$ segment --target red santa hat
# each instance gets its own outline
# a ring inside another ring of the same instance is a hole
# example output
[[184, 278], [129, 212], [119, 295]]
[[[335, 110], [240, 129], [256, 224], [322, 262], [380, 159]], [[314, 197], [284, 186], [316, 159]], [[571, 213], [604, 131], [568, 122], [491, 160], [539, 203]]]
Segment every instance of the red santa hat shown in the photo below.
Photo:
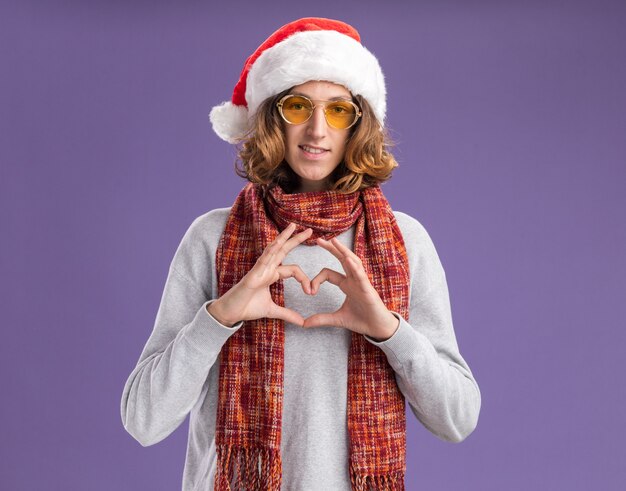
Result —
[[209, 116], [214, 130], [222, 139], [234, 144], [250, 130], [255, 113], [264, 100], [294, 86], [313, 80], [327, 81], [343, 85], [354, 95], [362, 95], [371, 106], [380, 124], [384, 125], [386, 109], [386, 91], [384, 77], [376, 57], [361, 44], [359, 33], [351, 26], [340, 21], [322, 18], [303, 18], [282, 26], [260, 45], [254, 53], [247, 59], [233, 93], [231, 100], [214, 107]]

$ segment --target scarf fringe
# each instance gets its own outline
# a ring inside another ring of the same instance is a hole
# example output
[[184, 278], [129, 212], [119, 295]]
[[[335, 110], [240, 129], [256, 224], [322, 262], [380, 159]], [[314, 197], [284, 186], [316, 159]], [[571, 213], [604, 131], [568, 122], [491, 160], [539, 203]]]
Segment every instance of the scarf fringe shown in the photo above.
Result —
[[[250, 490], [261, 491], [280, 491], [282, 478], [282, 466], [280, 452], [266, 447], [249, 448], [237, 445], [231, 445], [223, 444], [216, 447], [217, 457], [217, 468], [214, 487], [215, 491], [246, 491]], [[236, 475], [236, 481], [233, 485], [233, 479]]]
[[351, 486], [353, 491], [405, 491], [404, 480], [404, 472], [398, 471], [394, 473], [382, 475], [360, 475], [351, 465], [350, 472]]

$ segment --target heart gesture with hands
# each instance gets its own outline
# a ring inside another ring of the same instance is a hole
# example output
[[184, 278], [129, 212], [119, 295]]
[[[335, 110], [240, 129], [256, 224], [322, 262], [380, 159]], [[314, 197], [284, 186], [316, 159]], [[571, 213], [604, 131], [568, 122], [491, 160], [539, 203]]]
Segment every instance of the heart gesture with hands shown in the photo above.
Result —
[[264, 317], [281, 319], [294, 324], [302, 326], [305, 320], [299, 313], [287, 308], [276, 305], [271, 296], [269, 286], [279, 280], [292, 277], [301, 283], [303, 291], [311, 295], [311, 287], [310, 280], [298, 265], [283, 265], [282, 261], [289, 251], [308, 238], [313, 230], [309, 228], [289, 238], [295, 229], [295, 224], [291, 223], [265, 249], [254, 265], [239, 282], [213, 303], [208, 306], [209, 312], [221, 323], [227, 326], [232, 326], [240, 321], [253, 320]]
[[305, 319], [303, 327], [333, 326], [342, 327], [358, 333], [366, 335], [380, 341], [388, 339], [394, 334], [399, 325], [399, 321], [387, 308], [370, 281], [360, 258], [352, 251], [335, 238], [328, 241], [318, 237], [317, 244], [333, 254], [342, 264], [345, 274], [326, 268], [322, 269], [311, 282], [312, 293], [316, 295], [321, 284], [327, 281], [339, 287], [346, 296], [344, 303], [337, 311], [330, 313], [321, 313], [315, 314]]
[[[291, 250], [311, 236], [313, 230], [309, 228], [289, 238], [295, 229], [295, 224], [291, 223], [265, 249], [254, 265], [239, 282], [223, 295], [208, 306], [209, 313], [223, 325], [232, 326], [238, 322], [266, 317], [280, 319], [306, 328], [324, 326], [342, 327], [371, 337], [377, 340], [383, 340], [391, 337], [399, 325], [399, 321], [386, 307], [367, 276], [360, 258], [335, 238], [328, 241], [318, 238], [316, 243], [338, 258], [343, 267], [345, 274], [326, 268], [322, 269], [313, 280], [310, 280], [298, 265], [283, 265], [282, 261]], [[323, 282], [327, 281], [339, 287], [347, 297], [338, 311], [330, 313], [318, 313], [304, 319], [301, 314], [285, 307], [278, 306], [272, 299], [269, 286], [280, 279], [286, 279], [292, 277], [299, 281], [305, 294], [315, 295]]]

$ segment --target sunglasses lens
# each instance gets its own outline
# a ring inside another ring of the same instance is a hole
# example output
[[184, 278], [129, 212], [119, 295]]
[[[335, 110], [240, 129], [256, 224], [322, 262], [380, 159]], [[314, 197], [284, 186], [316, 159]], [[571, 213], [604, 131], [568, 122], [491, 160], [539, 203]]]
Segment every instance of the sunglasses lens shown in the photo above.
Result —
[[326, 118], [330, 126], [339, 129], [344, 129], [350, 127], [355, 121], [357, 117], [357, 112], [355, 107], [350, 103], [342, 101], [338, 101], [327, 105], [326, 108]]
[[292, 96], [283, 101], [282, 114], [287, 121], [293, 124], [300, 124], [305, 122], [310, 117], [312, 110], [311, 102], [306, 99], [298, 96]]

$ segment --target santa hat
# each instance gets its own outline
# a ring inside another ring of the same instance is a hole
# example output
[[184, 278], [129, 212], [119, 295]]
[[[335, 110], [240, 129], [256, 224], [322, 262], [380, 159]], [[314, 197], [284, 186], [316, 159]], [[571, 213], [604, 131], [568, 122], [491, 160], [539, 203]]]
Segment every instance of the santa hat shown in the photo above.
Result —
[[275, 32], [247, 59], [230, 101], [225, 102], [211, 110], [209, 117], [216, 135], [230, 143], [235, 143], [251, 129], [254, 116], [262, 101], [293, 86], [313, 80], [327, 81], [343, 85], [354, 95], [361, 95], [369, 102], [380, 124], [384, 125], [386, 109], [386, 91], [384, 77], [376, 57], [361, 44], [359, 33], [351, 26], [340, 21], [322, 18], [303, 18], [284, 25]]

